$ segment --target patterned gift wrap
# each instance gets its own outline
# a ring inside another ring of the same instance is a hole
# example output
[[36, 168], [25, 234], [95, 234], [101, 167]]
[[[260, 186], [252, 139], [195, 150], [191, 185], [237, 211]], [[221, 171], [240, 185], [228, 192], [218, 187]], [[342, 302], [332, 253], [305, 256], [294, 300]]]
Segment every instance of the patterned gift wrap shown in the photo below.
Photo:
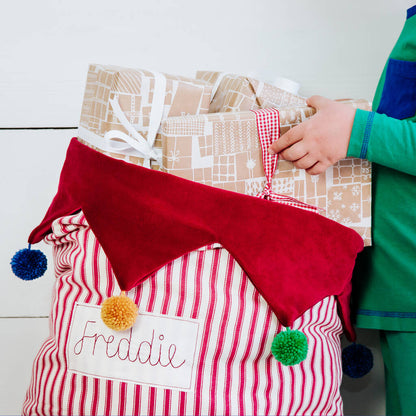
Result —
[[264, 82], [257, 80], [253, 78], [239, 75], [212, 71], [198, 71], [196, 77], [212, 84], [214, 89], [211, 103], [209, 107], [209, 112], [232, 112], [252, 110], [273, 107], [277, 108], [296, 105], [301, 106], [306, 105], [305, 98]]
[[[89, 68], [82, 109], [78, 136], [83, 143], [110, 156], [140, 165], [144, 165], [144, 159], [139, 146], [134, 148], [134, 144], [144, 140], [152, 148], [162, 119], [171, 116], [177, 116], [189, 114], [203, 114], [208, 112], [212, 86], [204, 81], [178, 76], [157, 73], [145, 70], [124, 68], [115, 66], [93, 64]], [[158, 162], [153, 162], [153, 168], [158, 169]]]
[[50, 321], [50, 335], [41, 348], [34, 362], [31, 384], [27, 392], [23, 415], [302, 415], [342, 415], [340, 345], [341, 324], [334, 297], [324, 298], [296, 320], [292, 328], [301, 330], [308, 338], [309, 348], [306, 360], [294, 367], [284, 367], [269, 352], [274, 336], [284, 329], [268, 305], [236, 262], [225, 249], [211, 246], [188, 253], [163, 267], [127, 294], [139, 306], [139, 315], [133, 329], [122, 332], [115, 332], [102, 325], [99, 306], [103, 300], [121, 292], [109, 262], [82, 212], [55, 220], [45, 241], [53, 246], [56, 278]]
[[[255, 114], [250, 111], [233, 113], [218, 113], [196, 116], [172, 117], [162, 122], [161, 135], [163, 154], [163, 170], [174, 175], [209, 185], [254, 196], [263, 191], [266, 181], [262, 159], [262, 154]], [[371, 245], [371, 163], [362, 159], [348, 158], [342, 160], [319, 175], [309, 175], [303, 170], [295, 168], [291, 162], [279, 160], [276, 171], [272, 179], [272, 190], [276, 193], [290, 196], [308, 204], [322, 208], [321, 214], [354, 229], [361, 235], [366, 245]], [[312, 107], [292, 107], [280, 109], [280, 130], [281, 134], [313, 115], [315, 111]], [[369, 109], [369, 103], [363, 100], [343, 100], [358, 108]]]

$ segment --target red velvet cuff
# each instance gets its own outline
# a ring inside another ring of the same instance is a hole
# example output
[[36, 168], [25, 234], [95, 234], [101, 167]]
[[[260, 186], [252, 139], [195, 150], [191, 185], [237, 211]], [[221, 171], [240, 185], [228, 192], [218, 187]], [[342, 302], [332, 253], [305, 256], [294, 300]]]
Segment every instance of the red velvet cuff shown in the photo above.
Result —
[[289, 326], [308, 309], [327, 296], [337, 295], [345, 329], [350, 339], [355, 339], [349, 316], [350, 281], [357, 253], [363, 249], [363, 241], [356, 232], [317, 214], [285, 205], [203, 185], [167, 174], [137, 166], [105, 156], [80, 143], [74, 138], [69, 146], [57, 193], [41, 224], [33, 230], [29, 238], [30, 243], [39, 242], [51, 229], [52, 222], [59, 217], [83, 210], [87, 220], [109, 259], [122, 291], [133, 288], [162, 266], [188, 252], [213, 242], [220, 242], [237, 261], [269, 304], [283, 325]]

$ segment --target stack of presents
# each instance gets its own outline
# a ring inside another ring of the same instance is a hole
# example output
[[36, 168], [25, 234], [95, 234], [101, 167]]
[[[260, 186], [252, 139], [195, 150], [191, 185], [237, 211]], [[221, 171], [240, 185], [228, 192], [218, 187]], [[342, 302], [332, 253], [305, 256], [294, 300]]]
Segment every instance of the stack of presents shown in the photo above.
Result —
[[[371, 243], [371, 165], [367, 161], [351, 158], [343, 159], [320, 175], [311, 176], [266, 151], [271, 142], [293, 127], [313, 116], [316, 110], [307, 106], [304, 97], [253, 78], [221, 72], [199, 71], [194, 79], [142, 70], [90, 64], [77, 139], [71, 141], [57, 194], [41, 225], [34, 230], [29, 240], [34, 243], [42, 239], [53, 246], [56, 278], [51, 315], [51, 333], [36, 357], [23, 414], [103, 414], [136, 415], [259, 414], [290, 415], [299, 414], [342, 415], [342, 401], [339, 390], [342, 376], [340, 338], [342, 332], [355, 339], [349, 316], [350, 280], [357, 252]], [[121, 294], [133, 301], [138, 310], [133, 326], [117, 331], [103, 323], [101, 305], [107, 299]], [[279, 353], [276, 341], [278, 334], [304, 336], [306, 343], [286, 344]], [[368, 101], [347, 99], [344, 104], [370, 110]], [[290, 361], [299, 350], [303, 357]]]

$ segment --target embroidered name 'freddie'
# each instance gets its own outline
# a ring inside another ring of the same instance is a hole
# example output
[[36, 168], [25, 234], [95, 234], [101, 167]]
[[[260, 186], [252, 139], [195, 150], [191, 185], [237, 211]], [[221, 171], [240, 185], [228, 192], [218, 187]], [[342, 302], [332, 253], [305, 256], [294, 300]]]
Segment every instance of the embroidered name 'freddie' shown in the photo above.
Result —
[[199, 322], [191, 319], [148, 313], [140, 313], [135, 324], [131, 329], [119, 332], [111, 330], [104, 325], [100, 316], [101, 309], [99, 306], [77, 303], [74, 310], [66, 352], [69, 371], [80, 374], [173, 389], [191, 391], [196, 367], [196, 355], [199, 342]]

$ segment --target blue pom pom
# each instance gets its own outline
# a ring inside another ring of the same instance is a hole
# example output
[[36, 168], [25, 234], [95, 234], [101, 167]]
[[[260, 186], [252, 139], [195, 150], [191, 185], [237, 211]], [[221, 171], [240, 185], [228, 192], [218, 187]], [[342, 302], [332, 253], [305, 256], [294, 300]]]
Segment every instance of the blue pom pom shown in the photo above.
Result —
[[12, 257], [11, 264], [12, 270], [15, 275], [23, 280], [33, 280], [42, 276], [45, 272], [47, 268], [47, 259], [44, 253], [39, 250], [31, 250], [29, 244], [29, 248], [20, 250]]
[[350, 377], [355, 378], [360, 378], [369, 373], [373, 366], [373, 355], [370, 349], [363, 345], [354, 343], [343, 349], [342, 354], [342, 368], [344, 373]]

